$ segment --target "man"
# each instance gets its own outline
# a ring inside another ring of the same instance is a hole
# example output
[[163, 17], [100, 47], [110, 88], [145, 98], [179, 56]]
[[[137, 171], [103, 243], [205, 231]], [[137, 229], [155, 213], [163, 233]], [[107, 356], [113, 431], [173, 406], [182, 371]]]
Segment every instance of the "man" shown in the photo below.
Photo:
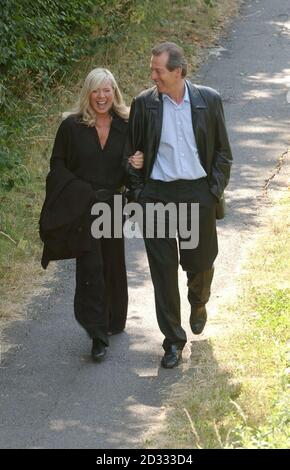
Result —
[[[182, 248], [182, 235], [178, 231], [179, 253], [179, 262], [176, 236], [144, 238], [155, 294], [156, 313], [159, 327], [165, 338], [163, 344], [165, 353], [160, 364], [166, 368], [173, 368], [179, 364], [187, 337], [181, 325], [180, 306], [180, 298], [178, 286], [178, 262], [187, 273], [188, 297], [191, 306], [190, 325], [194, 334], [201, 334], [207, 319], [206, 305], [210, 296], [210, 289], [213, 276], [213, 263], [217, 255], [216, 213], [217, 207], [229, 180], [232, 157], [225, 124], [222, 103], [219, 94], [211, 88], [194, 85], [186, 79], [187, 65], [183, 50], [174, 43], [167, 42], [153, 48], [150, 66], [152, 79], [156, 85], [143, 92], [133, 100], [129, 121], [129, 132], [126, 147], [125, 156], [133, 155], [137, 150], [144, 151], [144, 169], [136, 170], [129, 165], [129, 192], [134, 200], [141, 203], [146, 207], [146, 203], [185, 203], [190, 207], [192, 203], [199, 203], [199, 242], [197, 248]], [[192, 215], [189, 209], [188, 218]]]

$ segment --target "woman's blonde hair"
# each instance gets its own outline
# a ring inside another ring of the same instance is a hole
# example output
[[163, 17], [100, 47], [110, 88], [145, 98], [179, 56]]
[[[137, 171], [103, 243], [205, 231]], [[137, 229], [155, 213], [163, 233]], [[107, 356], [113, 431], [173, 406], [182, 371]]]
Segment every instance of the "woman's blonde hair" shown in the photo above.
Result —
[[91, 92], [95, 90], [105, 81], [109, 81], [113, 89], [114, 93], [113, 104], [112, 109], [117, 115], [126, 120], [128, 120], [129, 114], [129, 109], [126, 105], [113, 74], [109, 70], [102, 68], [95, 68], [87, 75], [80, 93], [78, 100], [72, 110], [67, 112], [63, 113], [63, 118], [65, 118], [72, 114], [81, 115], [81, 121], [90, 126], [94, 126], [96, 115], [90, 104], [90, 98]]

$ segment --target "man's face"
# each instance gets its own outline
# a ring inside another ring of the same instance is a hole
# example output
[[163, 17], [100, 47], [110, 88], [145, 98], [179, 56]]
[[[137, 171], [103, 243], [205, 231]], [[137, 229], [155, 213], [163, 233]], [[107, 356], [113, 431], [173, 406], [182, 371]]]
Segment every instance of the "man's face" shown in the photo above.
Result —
[[157, 87], [159, 92], [164, 93], [169, 93], [173, 91], [181, 79], [181, 70], [182, 69], [178, 68], [172, 71], [169, 71], [166, 66], [168, 61], [169, 56], [168, 52], [164, 52], [157, 56], [152, 55], [150, 63], [151, 78], [155, 83]]

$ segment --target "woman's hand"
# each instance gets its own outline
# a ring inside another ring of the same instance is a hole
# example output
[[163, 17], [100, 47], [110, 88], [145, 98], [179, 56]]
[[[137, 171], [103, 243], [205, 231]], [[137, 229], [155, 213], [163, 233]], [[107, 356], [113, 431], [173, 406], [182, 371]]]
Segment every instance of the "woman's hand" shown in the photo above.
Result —
[[138, 151], [128, 159], [129, 163], [136, 169], [141, 169], [143, 168], [144, 160], [144, 156], [143, 152], [139, 151]]

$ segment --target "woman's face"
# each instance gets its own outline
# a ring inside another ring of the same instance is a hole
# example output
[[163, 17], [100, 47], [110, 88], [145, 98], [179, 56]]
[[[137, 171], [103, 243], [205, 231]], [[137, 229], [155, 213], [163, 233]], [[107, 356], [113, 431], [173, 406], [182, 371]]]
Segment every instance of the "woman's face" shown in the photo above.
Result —
[[90, 100], [89, 98], [90, 105], [97, 115], [98, 114], [104, 115], [108, 113], [112, 107], [113, 103], [114, 95], [114, 91], [111, 84], [109, 80], [104, 80], [97, 89], [93, 90], [90, 95]]

